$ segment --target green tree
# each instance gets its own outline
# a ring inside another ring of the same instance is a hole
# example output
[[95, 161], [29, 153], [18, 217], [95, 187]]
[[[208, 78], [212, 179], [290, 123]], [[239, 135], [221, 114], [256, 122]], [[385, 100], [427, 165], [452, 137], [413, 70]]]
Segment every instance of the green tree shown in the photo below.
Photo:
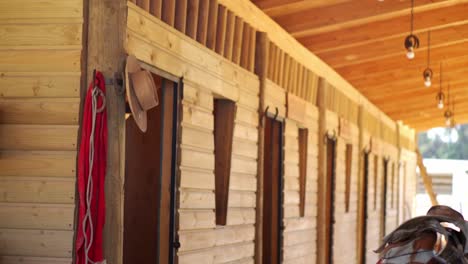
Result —
[[[421, 153], [424, 158], [447, 159], [468, 159], [468, 125], [457, 125], [456, 127], [452, 128], [441, 129], [419, 133], [418, 138], [418, 143], [419, 149]], [[455, 130], [458, 136], [457, 140], [452, 142], [450, 139], [450, 135], [454, 133]]]

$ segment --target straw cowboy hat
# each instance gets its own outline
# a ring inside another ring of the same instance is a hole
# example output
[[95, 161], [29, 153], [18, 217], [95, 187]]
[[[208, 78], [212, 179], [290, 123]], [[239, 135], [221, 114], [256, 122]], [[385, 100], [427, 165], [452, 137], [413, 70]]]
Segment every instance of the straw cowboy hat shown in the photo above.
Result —
[[159, 103], [157, 92], [157, 88], [151, 73], [148, 71], [141, 68], [135, 56], [128, 55], [125, 70], [125, 77], [126, 81], [125, 83], [128, 102], [135, 121], [141, 131], [146, 132], [147, 128], [147, 111], [152, 108], [156, 107]]

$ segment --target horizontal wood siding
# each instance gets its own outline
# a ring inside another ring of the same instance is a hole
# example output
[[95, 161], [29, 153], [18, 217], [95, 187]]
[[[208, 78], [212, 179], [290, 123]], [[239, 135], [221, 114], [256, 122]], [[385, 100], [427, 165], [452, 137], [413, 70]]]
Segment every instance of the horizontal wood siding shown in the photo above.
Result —
[[[357, 231], [358, 181], [358, 168], [360, 152], [358, 148], [359, 140], [359, 130], [353, 120], [350, 124], [349, 138], [338, 136], [337, 140], [335, 162], [336, 166], [335, 185], [335, 197], [334, 218], [335, 216], [334, 230], [333, 259], [334, 263], [355, 263], [357, 248], [355, 243], [351, 243], [348, 241], [356, 241]], [[345, 196], [346, 144], [351, 144], [353, 147], [352, 152], [350, 190], [349, 211], [346, 212]], [[339, 115], [334, 112], [327, 111], [326, 119], [328, 131], [339, 131]], [[341, 239], [345, 233], [347, 239]]]
[[27, 0], [25, 1], [3, 1], [0, 5], [0, 251], [0, 263], [46, 264], [71, 263], [74, 225], [76, 160], [80, 88], [83, 6], [82, 0], [48, 1]]
[[[318, 176], [317, 172], [318, 156], [318, 152], [317, 148], [318, 142], [318, 112], [316, 107], [311, 104], [307, 104], [306, 118], [307, 122], [302, 123], [289, 119], [286, 120], [285, 130], [284, 161], [284, 220], [283, 263], [315, 263], [316, 259], [316, 242], [317, 237], [316, 233], [317, 203], [317, 182]], [[305, 194], [305, 209], [303, 218], [300, 215], [300, 208], [299, 149], [299, 137], [298, 139], [299, 128], [308, 128], [307, 171]]]

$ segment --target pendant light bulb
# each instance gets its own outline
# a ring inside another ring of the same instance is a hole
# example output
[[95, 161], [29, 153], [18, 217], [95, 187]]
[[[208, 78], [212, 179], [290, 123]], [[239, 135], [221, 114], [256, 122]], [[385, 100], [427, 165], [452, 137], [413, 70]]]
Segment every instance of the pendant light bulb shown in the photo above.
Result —
[[451, 118], [447, 118], [446, 121], [446, 126], [450, 127], [451, 125]]
[[409, 47], [407, 50], [407, 53], [406, 54], [407, 58], [411, 60], [412, 58], [413, 60], [415, 56], [414, 49], [413, 47]]
[[443, 109], [444, 105], [443, 100], [439, 100], [438, 105], [437, 105], [439, 109]]
[[426, 87], [430, 87], [432, 85], [431, 78], [430, 77], [426, 77], [425, 80], [424, 84], [425, 84]]

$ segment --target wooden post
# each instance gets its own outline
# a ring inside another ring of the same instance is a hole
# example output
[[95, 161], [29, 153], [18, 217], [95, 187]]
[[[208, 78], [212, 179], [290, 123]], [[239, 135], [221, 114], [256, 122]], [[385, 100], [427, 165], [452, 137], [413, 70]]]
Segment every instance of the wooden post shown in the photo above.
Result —
[[359, 159], [358, 168], [358, 206], [357, 229], [357, 237], [356, 246], [357, 254], [356, 252], [357, 259], [357, 263], [364, 263], [366, 256], [362, 254], [363, 250], [362, 249], [365, 240], [363, 226], [363, 221], [365, 221], [365, 211], [364, 213], [365, 205], [365, 198], [366, 196], [364, 192], [365, 188], [364, 173], [364, 161], [363, 157], [364, 145], [364, 118], [363, 116], [364, 112], [364, 108], [361, 104], [359, 107], [358, 120], [359, 133], [358, 148], [358, 161]]
[[417, 160], [417, 164], [419, 168], [420, 172], [420, 175], [423, 181], [426, 191], [430, 198], [432, 205], [438, 205], [438, 201], [437, 200], [436, 195], [433, 190], [432, 181], [427, 173], [426, 167], [424, 166], [422, 157], [419, 151], [419, 149], [416, 150]]
[[257, 183], [256, 206], [255, 246], [255, 263], [263, 263], [263, 245], [262, 241], [263, 235], [263, 199], [264, 195], [263, 192], [264, 188], [263, 183], [263, 176], [264, 155], [263, 151], [264, 147], [264, 121], [265, 95], [264, 95], [267, 71], [268, 67], [268, 62], [267, 58], [269, 53], [269, 41], [266, 33], [262, 32], [257, 32], [256, 45], [255, 73], [259, 76], [260, 81], [259, 104], [259, 121], [258, 140]]
[[250, 38], [249, 57], [248, 63], [248, 67], [247, 67], [249, 71], [254, 72], [255, 65], [256, 41], [256, 32], [257, 32], [255, 28], [251, 27], [250, 32], [251, 30]]
[[[123, 241], [124, 175], [125, 147], [125, 103], [124, 96], [118, 93], [117, 87], [107, 84], [106, 102], [108, 122], [108, 144], [107, 171], [105, 181], [106, 205], [106, 216], [104, 228], [104, 250], [107, 263], [122, 264], [123, 246]], [[127, 0], [104, 1], [96, 0], [88, 0], [88, 14], [84, 27], [88, 34], [87, 49], [87, 84], [92, 81], [92, 71], [95, 69], [103, 72], [106, 77], [112, 78], [115, 72], [123, 73], [125, 53], [124, 47]]]
[[242, 45], [241, 58], [240, 62], [240, 66], [246, 69], [247, 69], [249, 62], [249, 52], [250, 44], [251, 28], [248, 23], [244, 23], [243, 30]]
[[326, 133], [326, 104], [325, 100], [328, 85], [326, 80], [322, 76], [319, 80], [318, 93], [319, 124], [318, 135], [318, 197], [317, 220], [317, 241], [321, 241], [317, 245], [317, 264], [327, 264], [328, 258], [328, 251], [327, 230], [325, 227], [330, 223], [327, 223], [326, 208], [326, 191], [327, 187], [326, 170], [326, 148], [323, 139]]

